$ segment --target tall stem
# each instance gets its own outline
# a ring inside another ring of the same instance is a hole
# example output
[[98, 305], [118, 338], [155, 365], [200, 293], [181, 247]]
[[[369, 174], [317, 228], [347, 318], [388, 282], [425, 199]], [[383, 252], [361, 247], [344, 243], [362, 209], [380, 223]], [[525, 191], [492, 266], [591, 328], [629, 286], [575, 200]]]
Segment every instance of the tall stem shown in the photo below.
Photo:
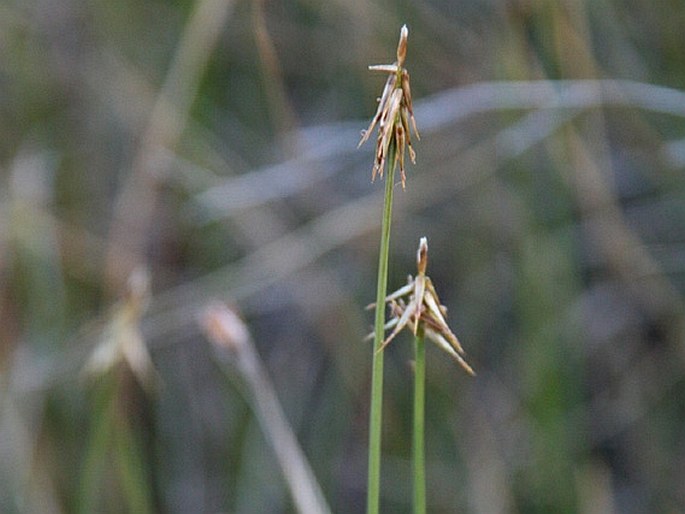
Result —
[[413, 514], [426, 514], [425, 451], [424, 421], [425, 417], [425, 352], [424, 329], [420, 322], [415, 339], [414, 401], [412, 460], [414, 484], [413, 482]]
[[391, 142], [387, 159], [388, 165], [386, 181], [379, 256], [374, 335], [375, 333], [372, 372], [369, 439], [367, 505], [367, 514], [378, 514], [380, 499], [381, 441], [383, 389], [383, 353], [380, 349], [384, 338], [385, 308], [385, 299], [387, 288], [388, 260], [394, 184], [395, 160], [396, 146]]

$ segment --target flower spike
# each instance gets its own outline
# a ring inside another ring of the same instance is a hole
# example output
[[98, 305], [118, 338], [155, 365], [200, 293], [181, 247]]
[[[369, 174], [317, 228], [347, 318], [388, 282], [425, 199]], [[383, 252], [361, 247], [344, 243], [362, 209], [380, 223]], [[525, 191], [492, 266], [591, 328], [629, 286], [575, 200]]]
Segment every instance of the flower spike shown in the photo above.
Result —
[[[459, 364], [469, 374], [473, 376], [476, 374], [464, 358], [465, 353], [457, 337], [448, 326], [446, 319], [447, 308], [441, 304], [434, 286], [431, 280], [426, 274], [428, 251], [427, 239], [423, 237], [420, 241], [417, 253], [417, 275], [413, 278], [409, 275], [408, 284], [388, 295], [385, 300], [390, 309], [391, 318], [385, 325], [386, 330], [392, 330], [388, 337], [384, 340], [378, 351], [382, 351], [397, 335], [403, 328], [410, 327], [415, 336], [418, 331], [419, 325], [423, 324], [425, 335]], [[376, 307], [373, 303], [370, 307]]]
[[369, 66], [369, 70], [383, 72], [389, 75], [379, 100], [378, 108], [367, 129], [363, 130], [358, 147], [368, 140], [377, 123], [379, 127], [374, 164], [372, 171], [372, 182], [378, 174], [382, 179], [388, 154], [393, 147], [395, 158], [387, 165], [396, 167], [399, 163], [402, 187], [406, 188], [406, 177], [404, 165], [406, 148], [414, 165], [416, 156], [412, 147], [409, 120], [411, 120], [411, 131], [420, 139], [414, 118], [408, 72], [403, 67], [407, 51], [408, 29], [404, 24], [401, 30], [397, 50], [397, 61], [390, 65], [375, 65]]

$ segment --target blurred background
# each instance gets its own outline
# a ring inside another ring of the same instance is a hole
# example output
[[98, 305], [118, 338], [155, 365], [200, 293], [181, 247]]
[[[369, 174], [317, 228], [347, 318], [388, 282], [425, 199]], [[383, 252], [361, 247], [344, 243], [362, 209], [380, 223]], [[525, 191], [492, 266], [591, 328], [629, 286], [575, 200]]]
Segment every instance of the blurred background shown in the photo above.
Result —
[[[197, 319], [211, 300], [227, 301], [242, 314], [286, 415], [334, 513], [364, 511], [368, 416], [372, 313], [363, 309], [375, 296], [383, 181], [370, 182], [374, 142], [355, 148], [386, 79], [366, 66], [393, 62], [400, 25], [410, 28], [408, 58], [420, 141], [414, 141], [418, 164], [408, 167], [407, 191], [396, 189], [388, 288], [395, 290], [415, 271], [415, 251], [421, 235], [429, 239], [429, 272], [478, 376], [473, 379], [431, 345], [427, 353], [427, 466], [430, 513], [673, 513], [685, 511], [685, 35], [685, 3], [636, 0], [400, 0], [211, 0], [139, 1], [11, 0], [0, 3], [0, 510], [4, 513], [138, 512], [201, 513], [283, 513], [296, 512], [270, 442], [255, 417], [249, 383], [230, 359], [220, 359]], [[403, 333], [386, 351], [382, 511], [410, 512], [411, 339]]]

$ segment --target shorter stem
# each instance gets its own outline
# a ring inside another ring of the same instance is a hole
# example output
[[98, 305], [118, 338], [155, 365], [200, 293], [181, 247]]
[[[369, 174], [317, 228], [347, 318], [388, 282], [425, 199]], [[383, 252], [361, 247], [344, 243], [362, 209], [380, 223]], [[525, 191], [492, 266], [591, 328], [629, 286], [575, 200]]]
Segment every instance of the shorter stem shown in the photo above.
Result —
[[425, 352], [424, 327], [420, 322], [415, 339], [414, 397], [413, 430], [412, 461], [414, 481], [413, 496], [413, 514], [426, 514], [425, 449], [424, 423], [425, 417]]

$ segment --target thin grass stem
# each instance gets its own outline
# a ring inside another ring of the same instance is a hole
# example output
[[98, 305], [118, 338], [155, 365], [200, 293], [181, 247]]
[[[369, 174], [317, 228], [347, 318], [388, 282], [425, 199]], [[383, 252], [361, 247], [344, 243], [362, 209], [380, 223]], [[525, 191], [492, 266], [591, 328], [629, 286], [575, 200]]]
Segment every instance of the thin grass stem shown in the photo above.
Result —
[[123, 416], [115, 420], [115, 431], [113, 435], [112, 448], [114, 463], [117, 468], [120, 483], [129, 511], [138, 514], [151, 514], [156, 511], [153, 506], [153, 494], [147, 476], [146, 463], [144, 459], [140, 441], [129, 419]]
[[89, 434], [85, 446], [85, 453], [83, 470], [81, 474], [78, 504], [76, 510], [77, 514], [87, 514], [98, 510], [98, 491], [106, 466], [109, 443], [115, 431], [115, 420], [114, 398], [116, 394], [116, 383], [114, 377], [107, 375], [102, 377], [101, 383], [96, 384], [92, 406], [93, 411], [90, 420]]
[[383, 387], [383, 351], [378, 351], [381, 347], [384, 337], [385, 312], [383, 308], [387, 289], [387, 283], [389, 248], [394, 183], [395, 161], [395, 154], [397, 150], [393, 142], [390, 146], [388, 156], [388, 168], [386, 181], [379, 256], [374, 334], [374, 347], [372, 369], [369, 438], [368, 473], [367, 506], [367, 514], [378, 514], [380, 501], [381, 443]]
[[423, 323], [420, 323], [415, 338], [414, 396], [413, 429], [412, 461], [413, 475], [413, 514], [426, 514], [426, 489], [425, 466], [425, 437], [424, 433], [425, 413], [425, 344]]

